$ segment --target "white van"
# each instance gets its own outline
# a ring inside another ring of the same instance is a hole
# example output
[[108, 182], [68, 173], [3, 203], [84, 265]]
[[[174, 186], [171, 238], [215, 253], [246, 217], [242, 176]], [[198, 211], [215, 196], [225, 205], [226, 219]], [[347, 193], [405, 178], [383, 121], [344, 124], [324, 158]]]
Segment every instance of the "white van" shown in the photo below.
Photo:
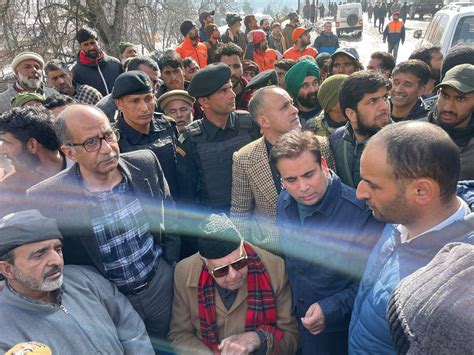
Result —
[[338, 5], [336, 19], [336, 33], [338, 37], [343, 31], [347, 33], [357, 31], [357, 35], [359, 38], [362, 34], [363, 26], [363, 17], [362, 7], [361, 3], [350, 3]]
[[[420, 41], [417, 46], [440, 46], [444, 55], [446, 55], [450, 48], [459, 45], [469, 46], [474, 48], [474, 4], [465, 4], [451, 4], [446, 6], [435, 14], [427, 28], [423, 38]], [[422, 30], [416, 30], [413, 36], [416, 38], [422, 38]]]

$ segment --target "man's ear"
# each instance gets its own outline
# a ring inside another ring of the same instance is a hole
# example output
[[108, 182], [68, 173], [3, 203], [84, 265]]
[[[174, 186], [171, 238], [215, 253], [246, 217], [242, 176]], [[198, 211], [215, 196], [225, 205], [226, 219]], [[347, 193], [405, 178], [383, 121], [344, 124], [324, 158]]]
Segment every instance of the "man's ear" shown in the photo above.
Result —
[[76, 156], [76, 152], [74, 147], [65, 146], [61, 146], [61, 151], [65, 154], [66, 158], [72, 161], [77, 162]]
[[256, 121], [259, 127], [264, 128], [269, 128], [269, 122], [266, 116], [262, 114], [261, 114], [256, 117]]
[[115, 99], [114, 101], [117, 108], [120, 112], [123, 112], [123, 100], [121, 99]]
[[11, 279], [15, 276], [13, 276], [12, 267], [13, 265], [5, 261], [0, 261], [0, 274], [1, 274], [7, 279]]
[[355, 123], [357, 123], [357, 112], [351, 108], [346, 108], [344, 112], [346, 117], [347, 117], [351, 124], [352, 125]]
[[35, 154], [38, 152], [39, 144], [40, 144], [35, 138], [31, 138], [27, 141], [26, 146], [28, 150], [31, 154]]
[[207, 97], [202, 97], [198, 98], [198, 100], [199, 103], [204, 109], [209, 108], [209, 104], [208, 101], [209, 101]]
[[429, 178], [418, 178], [413, 181], [410, 185], [411, 195], [416, 204], [420, 206], [425, 206], [429, 204], [437, 196], [439, 196], [440, 189], [438, 184], [433, 180]]

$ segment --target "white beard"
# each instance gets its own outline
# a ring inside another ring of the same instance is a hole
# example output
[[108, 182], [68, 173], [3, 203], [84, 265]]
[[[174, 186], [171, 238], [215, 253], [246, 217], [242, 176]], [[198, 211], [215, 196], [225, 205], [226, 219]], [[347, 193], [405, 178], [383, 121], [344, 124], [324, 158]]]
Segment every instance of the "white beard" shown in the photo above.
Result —
[[27, 89], [34, 90], [36, 90], [40, 88], [42, 82], [42, 78], [40, 75], [40, 78], [36, 79], [30, 79], [26, 76], [25, 76], [20, 73], [18, 73], [18, 81], [21, 86]]

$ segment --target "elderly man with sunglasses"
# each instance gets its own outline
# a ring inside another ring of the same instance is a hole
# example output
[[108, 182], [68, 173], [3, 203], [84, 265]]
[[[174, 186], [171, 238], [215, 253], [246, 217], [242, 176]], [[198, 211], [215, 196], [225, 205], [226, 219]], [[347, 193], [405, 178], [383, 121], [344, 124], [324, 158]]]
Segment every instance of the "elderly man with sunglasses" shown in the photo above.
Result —
[[202, 223], [198, 241], [199, 251], [176, 265], [174, 297], [169, 337], [177, 354], [188, 354], [195, 351], [201, 354], [270, 354], [274, 353], [287, 354], [295, 354], [299, 340], [296, 321], [292, 314], [292, 298], [283, 260], [279, 257], [243, 241], [240, 234], [232, 223], [224, 214], [210, 216]]
[[166, 338], [171, 314], [172, 294], [172, 268], [168, 264], [176, 261], [179, 254], [179, 239], [169, 234], [170, 224], [174, 219], [172, 212], [174, 207], [167, 183], [158, 160], [151, 150], [141, 150], [120, 155], [118, 143], [119, 133], [113, 129], [104, 113], [95, 107], [82, 105], [70, 105], [59, 115], [55, 124], [55, 130], [62, 144], [62, 152], [76, 164], [59, 174], [34, 186], [27, 192], [32, 204], [47, 217], [56, 218], [59, 229], [64, 238], [64, 257], [66, 264], [93, 265], [127, 297], [142, 318], [151, 337]]

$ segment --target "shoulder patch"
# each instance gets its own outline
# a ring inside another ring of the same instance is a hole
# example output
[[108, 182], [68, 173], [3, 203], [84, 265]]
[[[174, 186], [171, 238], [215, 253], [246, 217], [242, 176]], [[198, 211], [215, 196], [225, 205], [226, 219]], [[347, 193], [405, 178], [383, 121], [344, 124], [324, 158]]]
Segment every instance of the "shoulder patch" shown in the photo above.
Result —
[[176, 147], [176, 152], [181, 156], [184, 158], [187, 154], [186, 153], [182, 148], [178, 147]]
[[188, 125], [183, 133], [179, 136], [178, 141], [179, 143], [183, 144], [183, 143], [187, 138], [200, 135], [202, 132], [201, 126], [199, 121], [193, 121]]

